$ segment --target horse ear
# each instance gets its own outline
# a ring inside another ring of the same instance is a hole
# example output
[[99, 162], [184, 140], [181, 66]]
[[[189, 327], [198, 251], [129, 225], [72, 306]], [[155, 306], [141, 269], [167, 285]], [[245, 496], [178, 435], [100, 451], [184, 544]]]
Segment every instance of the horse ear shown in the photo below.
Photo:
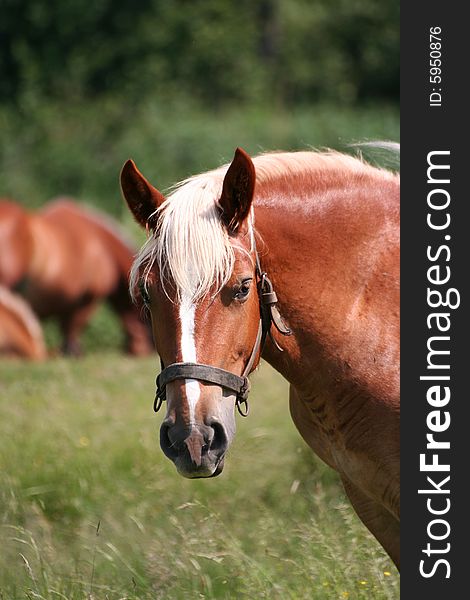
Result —
[[251, 206], [254, 193], [256, 173], [254, 165], [248, 154], [242, 148], [237, 148], [233, 159], [228, 169], [224, 179], [222, 193], [219, 202], [223, 221], [230, 233], [235, 233], [248, 216]]
[[156, 225], [155, 220], [152, 216], [159, 207], [165, 201], [165, 197], [155, 188], [151, 185], [139, 171], [133, 161], [129, 159], [125, 164], [121, 172], [120, 178], [121, 188], [125, 199], [131, 211], [138, 223], [144, 227], [148, 227], [152, 228]]

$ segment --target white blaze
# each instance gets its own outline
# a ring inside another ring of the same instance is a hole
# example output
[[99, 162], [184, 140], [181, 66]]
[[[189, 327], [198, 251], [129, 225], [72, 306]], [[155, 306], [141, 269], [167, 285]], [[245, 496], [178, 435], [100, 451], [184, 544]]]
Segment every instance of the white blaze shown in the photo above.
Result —
[[[179, 313], [181, 328], [181, 339], [180, 344], [183, 362], [197, 362], [195, 340], [194, 336], [195, 332], [195, 314], [196, 304], [190, 302], [187, 297], [183, 297], [179, 309]], [[190, 416], [190, 423], [194, 425], [195, 419], [195, 409], [200, 396], [200, 386], [198, 381], [193, 379], [185, 379], [185, 385], [186, 397], [187, 397]]]

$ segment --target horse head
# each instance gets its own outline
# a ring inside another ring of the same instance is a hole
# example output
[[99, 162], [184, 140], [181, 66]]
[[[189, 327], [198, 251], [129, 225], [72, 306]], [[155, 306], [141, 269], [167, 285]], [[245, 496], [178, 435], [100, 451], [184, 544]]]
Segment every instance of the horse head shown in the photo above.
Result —
[[134, 266], [130, 287], [139, 287], [151, 314], [154, 338], [163, 369], [157, 381], [157, 407], [166, 398], [167, 412], [160, 431], [160, 441], [163, 452], [174, 462], [180, 474], [190, 478], [216, 476], [222, 471], [225, 455], [235, 433], [235, 405], [243, 412], [249, 387], [247, 376], [258, 364], [264, 335], [259, 303], [260, 272], [255, 243], [252, 205], [255, 183], [255, 169], [251, 159], [242, 149], [238, 149], [230, 166], [207, 174], [206, 179], [189, 179], [167, 199], [147, 181], [130, 159], [124, 166], [121, 175], [121, 185], [124, 196], [136, 220], [149, 231], [149, 238]]

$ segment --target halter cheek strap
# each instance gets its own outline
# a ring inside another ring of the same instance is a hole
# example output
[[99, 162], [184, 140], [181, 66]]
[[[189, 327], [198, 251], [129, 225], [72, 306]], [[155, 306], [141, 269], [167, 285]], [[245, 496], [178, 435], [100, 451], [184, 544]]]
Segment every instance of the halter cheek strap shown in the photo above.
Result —
[[277, 349], [282, 350], [273, 337], [271, 331], [272, 323], [282, 335], [291, 335], [291, 331], [284, 323], [276, 305], [278, 300], [272, 284], [267, 275], [261, 268], [258, 254], [255, 249], [256, 263], [256, 272], [258, 280], [258, 290], [260, 309], [260, 320], [256, 339], [251, 353], [242, 375], [240, 376], [223, 369], [209, 365], [199, 363], [185, 362], [173, 363], [166, 367], [161, 360], [162, 372], [157, 376], [156, 383], [157, 387], [153, 410], [157, 413], [166, 397], [166, 385], [173, 381], [181, 379], [193, 379], [217, 385], [234, 393], [236, 397], [236, 406], [241, 416], [247, 416], [249, 411], [248, 402], [248, 396], [250, 389], [250, 383], [248, 376], [252, 371], [257, 357], [261, 355], [268, 334]]

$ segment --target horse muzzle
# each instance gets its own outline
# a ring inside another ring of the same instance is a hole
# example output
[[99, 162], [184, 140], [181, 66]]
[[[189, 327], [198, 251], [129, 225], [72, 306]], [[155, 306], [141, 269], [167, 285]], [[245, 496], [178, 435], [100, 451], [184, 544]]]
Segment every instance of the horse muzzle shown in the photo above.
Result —
[[229, 444], [228, 437], [222, 424], [214, 419], [207, 423], [194, 425], [189, 428], [174, 422], [171, 418], [167, 418], [161, 425], [160, 434], [160, 444], [164, 453], [175, 465], [181, 475], [188, 478], [204, 478], [217, 476], [223, 471], [224, 457]]

